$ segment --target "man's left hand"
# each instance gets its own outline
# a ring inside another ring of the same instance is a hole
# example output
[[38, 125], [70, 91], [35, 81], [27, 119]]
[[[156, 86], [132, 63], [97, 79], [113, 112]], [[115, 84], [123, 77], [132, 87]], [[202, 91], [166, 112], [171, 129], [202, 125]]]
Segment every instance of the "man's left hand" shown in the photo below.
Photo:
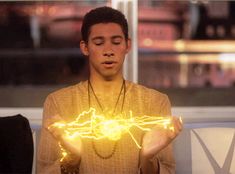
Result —
[[141, 154], [144, 158], [149, 159], [153, 158], [154, 156], [171, 143], [180, 132], [182, 129], [182, 120], [176, 117], [172, 117], [171, 129], [162, 127], [158, 125], [154, 127], [148, 132], [144, 135], [143, 139], [142, 144]]

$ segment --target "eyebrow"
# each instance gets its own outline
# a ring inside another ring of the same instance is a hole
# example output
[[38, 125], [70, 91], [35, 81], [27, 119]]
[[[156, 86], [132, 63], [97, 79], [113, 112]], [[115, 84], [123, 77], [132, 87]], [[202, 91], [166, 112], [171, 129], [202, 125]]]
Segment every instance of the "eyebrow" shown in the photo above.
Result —
[[122, 39], [124, 38], [120, 35], [115, 35], [110, 38], [112, 39], [117, 39], [118, 38]]
[[[92, 41], [99, 40], [103, 40], [105, 38], [102, 36], [97, 36], [93, 38], [92, 37]], [[120, 35], [115, 35], [110, 37], [112, 38], [110, 39], [117, 39], [118, 38], [122, 39], [124, 38]]]
[[97, 37], [92, 38], [92, 41], [99, 40], [101, 40], [105, 38], [101, 36], [97, 36]]

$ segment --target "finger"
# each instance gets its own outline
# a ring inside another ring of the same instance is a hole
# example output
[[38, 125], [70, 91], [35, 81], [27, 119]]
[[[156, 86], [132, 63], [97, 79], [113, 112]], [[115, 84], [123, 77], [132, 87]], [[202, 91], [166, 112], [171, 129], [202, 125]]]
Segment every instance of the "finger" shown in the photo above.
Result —
[[177, 123], [179, 122], [178, 118], [174, 117], [172, 117], [172, 123], [169, 129], [170, 130], [169, 133], [170, 138], [174, 139], [179, 133], [181, 128], [181, 126]]
[[51, 126], [49, 127], [48, 128], [49, 131], [56, 139], [60, 140], [62, 135], [64, 135], [64, 130], [62, 128], [54, 127], [56, 126]]
[[177, 136], [182, 130], [182, 124], [179, 118], [176, 118], [175, 123], [174, 122], [176, 133], [175, 131], [176, 135]]
[[174, 121], [174, 125], [175, 129], [177, 132], [178, 134], [182, 129], [182, 124], [179, 118], [175, 118]]
[[62, 146], [71, 153], [74, 154], [78, 154], [76, 155], [80, 154], [82, 146], [82, 142], [80, 138], [76, 138], [75, 140], [68, 139], [66, 136], [62, 136], [61, 143]]
[[177, 130], [176, 131], [174, 127], [174, 131], [170, 130], [167, 132], [169, 138], [173, 140], [176, 136], [176, 132]]
[[176, 123], [178, 127], [179, 131], [182, 131], [183, 127], [183, 123], [181, 117], [179, 117]]
[[175, 117], [172, 116], [170, 125], [168, 127], [169, 130], [173, 132], [175, 132]]

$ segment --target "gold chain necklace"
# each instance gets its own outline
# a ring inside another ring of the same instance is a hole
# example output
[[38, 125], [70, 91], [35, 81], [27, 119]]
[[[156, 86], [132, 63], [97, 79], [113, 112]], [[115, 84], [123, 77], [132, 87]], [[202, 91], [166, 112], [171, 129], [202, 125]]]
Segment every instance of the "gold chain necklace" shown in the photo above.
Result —
[[[125, 81], [123, 78], [123, 81], [122, 86], [120, 91], [116, 102], [111, 116], [113, 116], [116, 110], [121, 94], [124, 89], [123, 99], [121, 109], [121, 113], [123, 110], [125, 100], [126, 88]], [[111, 153], [110, 154], [105, 156], [100, 154], [97, 149], [95, 145], [95, 143], [92, 139], [92, 147], [96, 155], [102, 159], [107, 159], [111, 158], [114, 154], [116, 150], [117, 146], [117, 140], [115, 143]], [[95, 93], [90, 81], [89, 79], [88, 82], [88, 101], [89, 109], [91, 105], [90, 92], [90, 88], [102, 112], [104, 112], [103, 108], [96, 94]]]

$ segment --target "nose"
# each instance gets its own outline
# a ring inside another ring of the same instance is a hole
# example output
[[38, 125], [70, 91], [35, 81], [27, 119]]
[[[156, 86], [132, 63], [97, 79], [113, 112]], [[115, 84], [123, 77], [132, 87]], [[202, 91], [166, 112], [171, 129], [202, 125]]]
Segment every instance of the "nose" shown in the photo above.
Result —
[[102, 55], [109, 57], [115, 56], [114, 55], [114, 53], [110, 52], [106, 53], [105, 53]]
[[112, 44], [108, 43], [106, 44], [105, 45], [103, 55], [104, 56], [110, 57], [114, 56], [114, 52], [112, 48]]

